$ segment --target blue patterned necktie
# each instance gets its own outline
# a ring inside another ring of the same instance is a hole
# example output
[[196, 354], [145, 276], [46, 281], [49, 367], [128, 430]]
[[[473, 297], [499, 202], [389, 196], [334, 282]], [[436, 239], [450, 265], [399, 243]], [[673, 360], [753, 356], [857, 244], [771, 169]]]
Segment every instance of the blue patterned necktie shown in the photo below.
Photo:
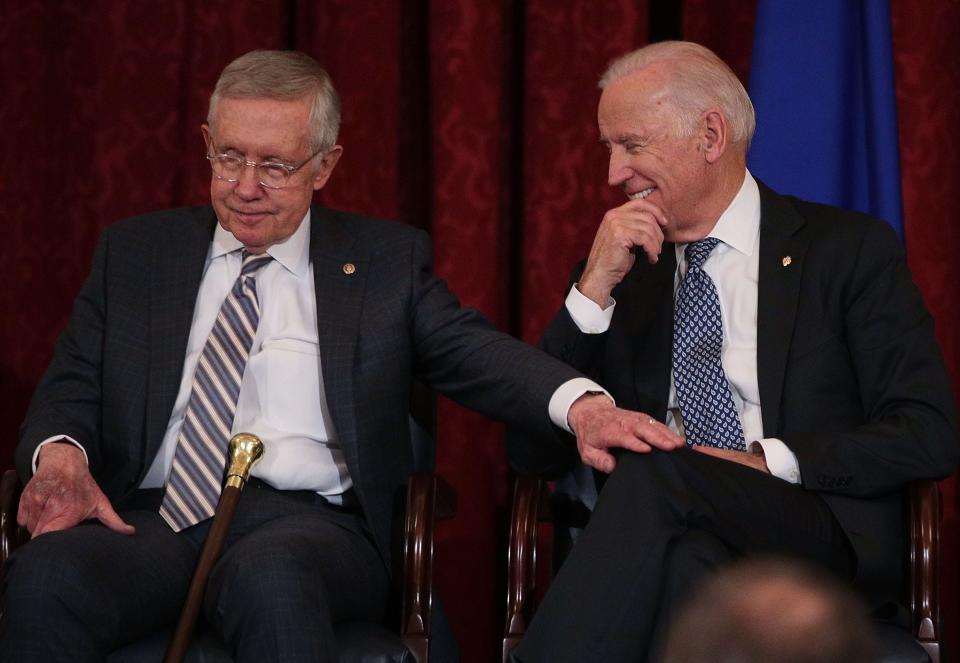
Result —
[[677, 294], [675, 309], [673, 341], [673, 367], [676, 392], [688, 444], [693, 444], [745, 451], [744, 436], [740, 420], [735, 408], [729, 384], [721, 363], [721, 352], [723, 336], [721, 314], [717, 289], [711, 278], [701, 267], [720, 240], [716, 238], [708, 238], [689, 244], [686, 248], [687, 271]]
[[256, 273], [272, 259], [268, 254], [254, 255], [244, 251], [241, 272], [224, 301], [203, 350], [195, 371], [192, 387], [160, 510], [160, 514], [175, 531], [180, 531], [213, 516], [219, 497], [226, 464], [227, 448], [244, 371], [259, 321], [260, 312], [255, 280]]

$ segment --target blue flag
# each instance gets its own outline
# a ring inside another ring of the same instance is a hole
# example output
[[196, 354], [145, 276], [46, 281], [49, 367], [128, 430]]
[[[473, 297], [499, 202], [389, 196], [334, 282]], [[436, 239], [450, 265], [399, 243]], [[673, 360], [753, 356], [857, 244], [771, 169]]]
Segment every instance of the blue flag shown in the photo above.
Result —
[[758, 0], [749, 90], [757, 113], [757, 131], [749, 155], [750, 172], [778, 191], [811, 200], [866, 212], [885, 220], [903, 237], [902, 207], [890, 13], [888, 0]]

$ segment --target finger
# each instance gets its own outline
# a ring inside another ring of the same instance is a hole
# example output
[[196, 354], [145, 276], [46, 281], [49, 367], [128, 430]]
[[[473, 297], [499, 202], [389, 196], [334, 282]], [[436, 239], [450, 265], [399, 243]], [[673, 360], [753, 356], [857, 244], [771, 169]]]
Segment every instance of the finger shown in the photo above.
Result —
[[98, 504], [95, 515], [98, 520], [113, 531], [121, 534], [130, 535], [135, 533], [135, 528], [121, 519], [104, 495]]
[[657, 448], [664, 450], [672, 450], [686, 446], [686, 439], [674, 432], [665, 425], [651, 417], [641, 414], [642, 420], [636, 426], [637, 434], [641, 437], [649, 444]]
[[52, 500], [48, 500], [42, 511], [38, 516], [36, 520], [35, 526], [31, 533], [33, 537], [49, 532], [57, 531], [69, 528], [77, 524], [81, 519], [76, 510], [68, 508], [57, 508], [52, 502]]
[[615, 447], [638, 453], [649, 453], [653, 447], [644, 440], [637, 436], [636, 433], [628, 428], [627, 430], [621, 431], [605, 440], [607, 447]]
[[35, 529], [31, 532], [31, 536], [35, 538], [45, 533], [58, 531], [67, 529], [77, 523], [70, 523], [70, 519], [62, 515], [56, 517], [48, 519], [40, 519]]
[[630, 200], [618, 209], [634, 212], [642, 212], [649, 213], [655, 220], [658, 225], [665, 228], [669, 223], [664, 211], [658, 206], [644, 199], [637, 199], [635, 200]]
[[607, 474], [612, 472], [616, 464], [615, 458], [610, 453], [595, 449], [587, 448], [581, 456], [581, 458], [585, 464]]
[[32, 534], [35, 523], [35, 513], [32, 504], [32, 500], [26, 495], [22, 495], [19, 506], [17, 516], [17, 521], [19, 525], [25, 528]]
[[38, 491], [35, 485], [28, 484], [22, 493], [18, 510], [18, 523], [25, 528], [32, 535], [38, 525], [49, 498], [48, 493]]

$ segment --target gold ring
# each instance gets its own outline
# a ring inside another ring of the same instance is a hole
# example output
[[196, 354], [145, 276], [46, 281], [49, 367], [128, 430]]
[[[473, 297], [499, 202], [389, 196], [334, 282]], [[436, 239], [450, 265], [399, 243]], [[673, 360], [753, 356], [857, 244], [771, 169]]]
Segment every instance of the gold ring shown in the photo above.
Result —
[[655, 423], [655, 419], [653, 418], [648, 418], [647, 423], [649, 424], [653, 424]]

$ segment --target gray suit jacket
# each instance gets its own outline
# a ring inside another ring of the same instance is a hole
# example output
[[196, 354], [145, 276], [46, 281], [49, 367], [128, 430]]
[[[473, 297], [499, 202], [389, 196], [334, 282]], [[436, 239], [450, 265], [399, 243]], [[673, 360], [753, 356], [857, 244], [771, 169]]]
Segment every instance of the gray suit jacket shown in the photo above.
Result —
[[[417, 378], [468, 407], [546, 436], [557, 435], [547, 415], [548, 400], [559, 384], [580, 374], [564, 364], [492, 328], [477, 311], [462, 308], [443, 282], [431, 274], [431, 245], [425, 232], [400, 224], [313, 207], [310, 246], [316, 288], [319, 342], [327, 400], [361, 507], [389, 569], [391, 502], [413, 468], [408, 422], [411, 378]], [[117, 223], [106, 230], [96, 250], [92, 270], [75, 303], [71, 321], [59, 341], [52, 362], [38, 388], [22, 428], [16, 456], [21, 479], [30, 478], [30, 462], [37, 444], [51, 435], [68, 434], [87, 448], [92, 474], [114, 503], [138, 487], [159, 449], [178, 390], [197, 293], [216, 221], [209, 206], [155, 213]], [[342, 265], [353, 262], [357, 270], [347, 275]]]

